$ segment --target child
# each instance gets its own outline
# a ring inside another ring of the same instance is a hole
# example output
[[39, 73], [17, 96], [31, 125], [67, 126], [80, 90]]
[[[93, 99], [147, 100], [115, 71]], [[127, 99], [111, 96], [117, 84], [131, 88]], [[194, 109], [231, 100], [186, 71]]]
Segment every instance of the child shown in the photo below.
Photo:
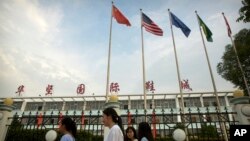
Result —
[[126, 131], [125, 141], [138, 141], [137, 138], [137, 136], [136, 131], [134, 127], [131, 126], [127, 128]]

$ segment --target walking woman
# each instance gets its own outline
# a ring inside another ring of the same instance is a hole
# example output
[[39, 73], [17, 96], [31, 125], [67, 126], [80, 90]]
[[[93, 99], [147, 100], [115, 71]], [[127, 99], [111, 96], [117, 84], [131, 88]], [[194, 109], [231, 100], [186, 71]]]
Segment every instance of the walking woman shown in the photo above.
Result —
[[139, 122], [138, 133], [138, 137], [139, 141], [154, 141], [150, 126], [149, 125], [147, 122], [141, 122], [140, 124]]
[[61, 138], [61, 140], [59, 141], [75, 141], [76, 133], [77, 129], [76, 124], [70, 117], [64, 117], [59, 124], [60, 124], [59, 131], [60, 132], [64, 134]]
[[124, 141], [124, 132], [122, 124], [122, 120], [120, 116], [118, 116], [117, 112], [112, 108], [106, 108], [103, 112], [103, 120], [104, 126], [108, 127], [110, 130], [108, 134], [104, 140], [105, 141]]

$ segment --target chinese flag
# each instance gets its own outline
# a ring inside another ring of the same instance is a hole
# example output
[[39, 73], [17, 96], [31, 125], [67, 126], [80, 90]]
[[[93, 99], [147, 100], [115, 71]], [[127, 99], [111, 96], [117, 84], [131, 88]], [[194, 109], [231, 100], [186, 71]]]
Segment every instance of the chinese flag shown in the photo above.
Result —
[[40, 114], [37, 118], [37, 128], [40, 128], [38, 127], [42, 124], [43, 118], [42, 113], [40, 113]]
[[120, 9], [117, 9], [113, 4], [112, 11], [112, 15], [116, 20], [118, 23], [128, 25], [126, 26], [131, 26], [131, 25], [129, 21], [119, 10]]

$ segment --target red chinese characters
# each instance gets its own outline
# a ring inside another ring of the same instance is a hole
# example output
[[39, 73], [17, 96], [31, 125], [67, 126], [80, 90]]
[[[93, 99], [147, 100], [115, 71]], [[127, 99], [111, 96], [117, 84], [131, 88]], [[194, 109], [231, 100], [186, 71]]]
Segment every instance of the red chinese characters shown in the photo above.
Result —
[[119, 90], [120, 92], [119, 85], [118, 83], [113, 83], [113, 81], [110, 85], [110, 93], [117, 93]]
[[145, 85], [147, 91], [151, 91], [153, 94], [155, 90], [154, 86], [154, 82], [152, 81], [147, 81], [146, 83], [146, 87]]
[[52, 95], [53, 91], [53, 85], [50, 85], [50, 84], [46, 87], [46, 91], [45, 95]]
[[79, 84], [76, 91], [78, 95], [79, 94], [84, 94], [85, 92], [85, 85], [83, 84]]
[[192, 88], [190, 88], [189, 82], [187, 78], [186, 80], [184, 80], [180, 82], [181, 84], [181, 89], [186, 89], [192, 91]]
[[24, 92], [24, 85], [21, 85], [21, 87], [20, 85], [15, 93], [18, 93], [19, 96], [21, 96], [21, 93]]

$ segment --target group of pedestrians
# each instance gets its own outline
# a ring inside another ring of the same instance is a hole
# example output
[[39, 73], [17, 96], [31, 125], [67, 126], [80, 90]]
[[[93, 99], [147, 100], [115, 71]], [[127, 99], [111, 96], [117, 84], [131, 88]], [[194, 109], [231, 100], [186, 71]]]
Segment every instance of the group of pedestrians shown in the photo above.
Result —
[[[138, 130], [138, 135], [134, 127], [130, 126], [124, 131], [121, 118], [113, 108], [106, 108], [103, 112], [103, 120], [104, 126], [108, 127], [110, 129], [107, 136], [104, 139], [104, 141], [154, 141], [150, 126], [147, 122], [143, 122], [139, 123]], [[60, 140], [61, 141], [75, 141], [76, 133], [77, 129], [76, 124], [70, 117], [64, 117], [60, 122], [59, 126], [59, 130], [63, 135]]]

